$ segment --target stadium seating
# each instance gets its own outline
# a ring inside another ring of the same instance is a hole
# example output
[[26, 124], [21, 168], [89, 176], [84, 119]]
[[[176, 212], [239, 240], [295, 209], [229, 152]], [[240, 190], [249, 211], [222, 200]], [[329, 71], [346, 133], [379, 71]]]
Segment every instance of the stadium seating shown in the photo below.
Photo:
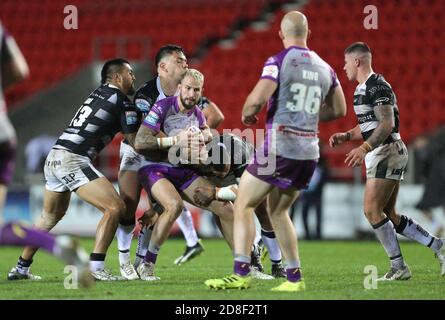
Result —
[[[60, 0], [43, 0], [36, 2], [20, 0], [2, 0], [0, 4], [0, 18], [17, 39], [31, 66], [31, 78], [8, 93], [7, 97], [10, 105], [70, 75], [92, 61], [94, 45], [100, 49], [96, 58], [105, 59], [116, 56], [120, 50], [118, 42], [107, 40], [122, 37], [126, 54], [129, 59], [153, 59], [156, 48], [168, 42], [181, 44], [189, 56], [193, 54], [202, 42], [210, 38], [227, 37], [235, 23], [240, 19], [254, 19], [272, 1], [262, 0], [180, 0], [158, 1], [153, 0], [101, 1], [74, 0], [69, 3], [79, 8], [79, 30], [67, 30], [63, 28], [63, 9], [67, 2]], [[351, 98], [356, 84], [347, 81], [343, 71], [343, 49], [355, 40], [368, 42], [374, 51], [374, 71], [383, 73], [395, 89], [401, 114], [401, 134], [408, 143], [417, 135], [431, 131], [445, 122], [445, 114], [442, 110], [445, 100], [442, 89], [445, 85], [445, 74], [441, 63], [445, 45], [443, 41], [444, 31], [442, 27], [445, 8], [442, 0], [371, 1], [357, 0], [310, 0], [302, 9], [308, 17], [312, 34], [309, 40], [309, 46], [323, 57], [336, 71], [344, 89], [349, 106], [347, 118], [331, 123], [320, 124], [320, 135], [324, 143], [332, 132], [349, 129], [356, 121], [351, 105]], [[221, 107], [226, 117], [224, 128], [241, 128], [240, 111], [247, 95], [258, 79], [265, 59], [283, 48], [277, 32], [284, 10], [279, 10], [266, 25], [254, 24], [240, 33], [233, 41], [210, 47], [204, 58], [192, 66], [199, 68], [206, 76], [205, 93]], [[362, 10], [370, 3], [378, 8], [378, 30], [366, 30], [363, 23], [367, 14]], [[341, 166], [345, 155], [328, 151], [330, 163]], [[264, 126], [264, 112], [259, 123], [257, 129]], [[150, 48], [145, 52], [146, 40]], [[274, 1], [282, 3], [289, 1]]]
[[[181, 44], [189, 56], [194, 53], [202, 41], [208, 38], [228, 36], [231, 26], [238, 20], [255, 17], [263, 7], [267, 0], [223, 0], [217, 1], [195, 0], [188, 1], [182, 0], [157, 1], [153, 0], [99, 1], [74, 0], [68, 3], [77, 7], [79, 15], [78, 30], [66, 30], [63, 24], [66, 14], [62, 14], [67, 1], [57, 0], [44, 0], [32, 2], [21, 0], [2, 0], [0, 4], [0, 19], [17, 40], [29, 63], [32, 77], [6, 94], [10, 107], [18, 101], [76, 72], [96, 58], [107, 59], [125, 54], [129, 60], [153, 59], [156, 50], [162, 45], [169, 43]], [[98, 45], [98, 55], [94, 56], [93, 48]], [[123, 41], [124, 51], [120, 51], [119, 41]], [[148, 52], [144, 52], [145, 47], [149, 47]]]
[[[332, 123], [324, 123], [320, 125], [320, 137], [325, 144], [332, 133], [351, 128], [356, 122], [352, 106], [352, 97], [356, 84], [348, 81], [343, 72], [343, 49], [354, 41], [366, 41], [374, 51], [374, 67], [376, 72], [381, 72], [392, 85], [396, 93], [401, 114], [401, 133], [405, 141], [409, 143], [417, 135], [428, 132], [445, 122], [445, 113], [442, 108], [445, 98], [441, 89], [445, 83], [442, 62], [445, 45], [440, 39], [443, 35], [442, 21], [445, 14], [445, 7], [441, 0], [417, 1], [366, 1], [346, 0], [342, 1], [322, 0], [311, 0], [303, 9], [308, 18], [312, 34], [309, 40], [309, 47], [319, 53], [336, 71], [344, 89], [348, 104], [348, 114], [346, 118]], [[225, 126], [242, 127], [240, 119], [240, 110], [248, 93], [259, 78], [261, 67], [267, 57], [283, 49], [277, 34], [280, 20], [285, 11], [280, 11], [275, 16], [268, 28], [257, 30], [250, 28], [229, 48], [221, 47], [214, 47], [198, 66], [207, 76], [206, 94], [217, 102], [226, 115]], [[364, 17], [363, 8], [369, 4], [374, 4], [378, 9], [378, 30], [366, 30], [363, 25]], [[344, 151], [333, 151], [325, 147], [331, 166], [337, 167], [343, 172]], [[352, 177], [352, 170], [345, 174], [341, 173], [339, 177]], [[263, 122], [256, 127], [263, 127]]]

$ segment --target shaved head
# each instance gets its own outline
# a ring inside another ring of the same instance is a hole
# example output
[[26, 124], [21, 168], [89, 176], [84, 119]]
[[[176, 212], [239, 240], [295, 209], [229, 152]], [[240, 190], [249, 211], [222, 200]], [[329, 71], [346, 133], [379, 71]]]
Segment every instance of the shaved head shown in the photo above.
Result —
[[298, 11], [290, 11], [282, 18], [281, 23], [281, 31], [284, 37], [289, 38], [302, 38], [306, 39], [308, 34], [308, 23], [307, 19], [305, 15]]
[[361, 60], [368, 64], [370, 64], [372, 60], [372, 53], [370, 48], [366, 43], [362, 42], [355, 42], [349, 46], [344, 51], [345, 55], [352, 55], [356, 58]]

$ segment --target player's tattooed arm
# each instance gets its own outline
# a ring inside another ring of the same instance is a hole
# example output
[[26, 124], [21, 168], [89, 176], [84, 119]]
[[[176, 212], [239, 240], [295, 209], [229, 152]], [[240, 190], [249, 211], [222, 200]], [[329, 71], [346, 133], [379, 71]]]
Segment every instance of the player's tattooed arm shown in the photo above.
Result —
[[374, 130], [371, 136], [365, 141], [370, 144], [372, 148], [375, 148], [385, 141], [391, 133], [392, 130], [395, 124], [394, 116], [393, 107], [392, 105], [382, 105], [374, 107], [374, 112], [378, 121], [379, 121], [379, 125]]
[[158, 144], [156, 136], [155, 138], [156, 133], [155, 131], [143, 125], [141, 125], [136, 135], [135, 142], [134, 146], [136, 151], [141, 154], [146, 155], [151, 151], [160, 149]]

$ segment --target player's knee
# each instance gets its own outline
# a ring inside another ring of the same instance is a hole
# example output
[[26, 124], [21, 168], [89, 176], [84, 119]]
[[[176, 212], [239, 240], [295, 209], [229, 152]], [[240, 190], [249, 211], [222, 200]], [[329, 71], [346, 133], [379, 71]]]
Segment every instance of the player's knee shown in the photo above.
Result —
[[124, 217], [125, 217], [126, 211], [126, 206], [123, 200], [119, 198], [113, 198], [109, 203], [105, 209], [105, 210], [104, 214], [108, 214], [114, 218], [120, 219]]
[[165, 209], [164, 213], [166, 213], [170, 215], [175, 219], [178, 218], [182, 211], [184, 207], [183, 201], [180, 199], [170, 199], [165, 205], [164, 207]]
[[[250, 209], [246, 202], [242, 201], [241, 199], [239, 202], [237, 198], [233, 206], [233, 210], [237, 212], [244, 212]], [[253, 209], [255, 208], [253, 207], [252, 207]]]
[[369, 220], [373, 220], [377, 217], [381, 216], [383, 209], [378, 207], [374, 205], [369, 205], [371, 206], [365, 206], [364, 211], [364, 213], [365, 217]]

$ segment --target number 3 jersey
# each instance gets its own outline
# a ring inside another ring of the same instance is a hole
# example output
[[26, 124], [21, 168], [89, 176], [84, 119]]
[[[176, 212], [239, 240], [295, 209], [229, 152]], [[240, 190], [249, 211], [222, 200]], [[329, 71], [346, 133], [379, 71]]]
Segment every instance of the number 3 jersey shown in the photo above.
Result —
[[318, 133], [319, 111], [329, 91], [340, 84], [332, 68], [313, 51], [306, 48], [291, 46], [267, 60], [263, 68], [261, 79], [268, 79], [276, 82], [278, 86], [268, 103], [267, 120], [266, 127], [268, 131], [267, 138], [263, 147], [265, 156], [270, 153], [286, 158], [298, 160], [310, 160], [319, 158]]
[[112, 140], [116, 133], [121, 132], [124, 134], [128, 134], [137, 132], [140, 122], [140, 115], [137, 110], [127, 96], [116, 87], [109, 84], [104, 84], [92, 92], [77, 112], [67, 128], [59, 138], [53, 148], [67, 150], [73, 153], [86, 156], [93, 160], [102, 149]]

